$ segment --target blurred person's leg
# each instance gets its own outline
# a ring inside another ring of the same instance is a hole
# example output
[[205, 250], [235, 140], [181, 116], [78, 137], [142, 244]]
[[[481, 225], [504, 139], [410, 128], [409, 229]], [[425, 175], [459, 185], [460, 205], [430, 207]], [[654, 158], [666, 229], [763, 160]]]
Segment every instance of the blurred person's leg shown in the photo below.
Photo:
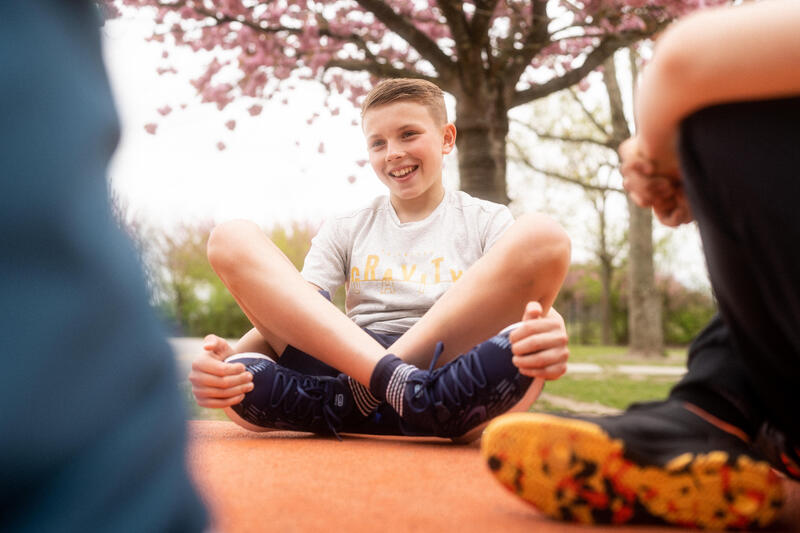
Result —
[[800, 437], [797, 386], [800, 381], [800, 232], [800, 211], [797, 204], [800, 193], [800, 155], [797, 125], [800, 121], [800, 98], [732, 104], [708, 108], [689, 117], [682, 126], [681, 156], [687, 194], [701, 234], [712, 286], [718, 300], [722, 319], [729, 330], [735, 367], [744, 367], [752, 389], [742, 391], [741, 372], [728, 372], [720, 365], [716, 386], [724, 387], [723, 382], [730, 376], [729, 395], [739, 400], [730, 400], [757, 423], [759, 413], [785, 431], [796, 442]]
[[640, 522], [716, 528], [760, 526], [775, 520], [782, 499], [781, 482], [769, 465], [798, 478], [797, 384], [800, 380], [800, 251], [800, 212], [795, 205], [800, 197], [798, 134], [800, 98], [739, 103], [706, 108], [686, 119], [681, 130], [681, 162], [686, 191], [701, 234], [712, 285], [719, 302], [721, 318], [715, 318], [691, 346], [688, 373], [665, 401], [633, 405], [624, 414], [611, 417], [557, 416], [535, 414], [503, 416], [489, 426], [483, 440], [483, 452], [492, 471], [503, 484], [547, 514], [563, 520], [609, 523]]
[[148, 306], [146, 290], [133, 249], [113, 223], [108, 203], [106, 165], [119, 137], [118, 125], [101, 57], [97, 8], [88, 1], [24, 0], [0, 2], [0, 175], [3, 181], [0, 196], [0, 329], [4, 341], [0, 382], [0, 531], [202, 531], [207, 518], [187, 475], [184, 456], [186, 427], [172, 355], [159, 325]]

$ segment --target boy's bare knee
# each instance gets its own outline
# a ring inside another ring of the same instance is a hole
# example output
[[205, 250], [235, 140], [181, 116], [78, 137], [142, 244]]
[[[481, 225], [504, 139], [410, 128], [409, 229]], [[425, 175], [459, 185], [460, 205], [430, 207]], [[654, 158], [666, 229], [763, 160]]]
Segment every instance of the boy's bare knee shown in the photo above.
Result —
[[565, 269], [569, 266], [571, 251], [571, 240], [560, 224], [553, 219], [543, 214], [525, 214], [517, 219], [516, 223], [520, 249], [524, 251], [523, 255], [540, 264], [543, 260]]
[[212, 230], [207, 243], [207, 255], [209, 262], [215, 270], [225, 269], [227, 265], [235, 265], [239, 260], [238, 254], [247, 249], [247, 242], [255, 235], [261, 234], [261, 230], [255, 223], [245, 220], [232, 220], [221, 223]]

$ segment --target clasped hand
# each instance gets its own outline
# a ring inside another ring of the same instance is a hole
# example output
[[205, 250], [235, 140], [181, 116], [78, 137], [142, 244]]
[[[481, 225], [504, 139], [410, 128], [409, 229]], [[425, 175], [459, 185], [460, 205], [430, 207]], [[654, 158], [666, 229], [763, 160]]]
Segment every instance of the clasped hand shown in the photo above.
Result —
[[623, 176], [623, 186], [628, 193], [631, 200], [641, 207], [651, 207], [659, 220], [666, 226], [675, 227], [692, 221], [693, 217], [686, 197], [682, 178], [675, 165], [666, 165], [673, 168], [669, 170], [663, 170], [665, 165], [659, 165], [642, 155], [639, 137], [631, 137], [622, 143], [619, 148], [621, 163], [620, 170]]

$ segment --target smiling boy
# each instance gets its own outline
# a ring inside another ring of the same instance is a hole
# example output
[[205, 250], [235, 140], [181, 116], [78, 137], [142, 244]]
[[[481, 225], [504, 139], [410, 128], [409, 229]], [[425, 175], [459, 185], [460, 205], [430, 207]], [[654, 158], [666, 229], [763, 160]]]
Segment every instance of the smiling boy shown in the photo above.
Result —
[[[563, 320], [551, 307], [569, 265], [569, 239], [556, 223], [542, 215], [524, 215], [515, 221], [506, 207], [443, 188], [442, 180], [443, 157], [455, 148], [456, 126], [448, 122], [441, 89], [423, 80], [397, 79], [382, 82], [369, 93], [362, 107], [363, 128], [372, 169], [390, 192], [368, 206], [327, 221], [315, 237], [300, 274], [255, 224], [235, 220], [216, 227], [208, 242], [209, 261], [255, 327], [233, 347], [214, 335], [207, 337], [204, 352], [195, 359], [190, 377], [195, 397], [201, 406], [226, 408], [230, 417], [251, 430], [290, 429], [320, 432], [354, 432], [387, 403], [400, 417], [399, 433], [472, 439], [487, 420], [517, 405], [530, 405], [541, 386], [541, 379], [531, 387], [532, 378], [554, 379], [565, 373], [567, 352]], [[343, 283], [347, 288], [345, 316], [319, 292], [333, 293]]]

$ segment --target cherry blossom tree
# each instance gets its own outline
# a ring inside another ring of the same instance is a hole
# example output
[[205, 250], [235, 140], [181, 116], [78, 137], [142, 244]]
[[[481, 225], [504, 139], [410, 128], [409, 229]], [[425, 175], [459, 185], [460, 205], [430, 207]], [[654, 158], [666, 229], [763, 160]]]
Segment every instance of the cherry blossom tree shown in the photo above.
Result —
[[509, 110], [578, 83], [618, 49], [660, 31], [674, 18], [707, 4], [721, 3], [725, 0], [481, 0], [236, 0], [106, 0], [115, 6], [152, 9], [157, 27], [151, 39], [210, 52], [211, 58], [204, 73], [192, 82], [204, 102], [214, 102], [221, 110], [236, 99], [253, 99], [251, 114], [259, 111], [258, 99], [273, 98], [293, 79], [317, 80], [357, 104], [378, 78], [409, 77], [428, 79], [455, 97], [458, 157], [461, 188], [471, 194], [506, 204], [506, 143]]

